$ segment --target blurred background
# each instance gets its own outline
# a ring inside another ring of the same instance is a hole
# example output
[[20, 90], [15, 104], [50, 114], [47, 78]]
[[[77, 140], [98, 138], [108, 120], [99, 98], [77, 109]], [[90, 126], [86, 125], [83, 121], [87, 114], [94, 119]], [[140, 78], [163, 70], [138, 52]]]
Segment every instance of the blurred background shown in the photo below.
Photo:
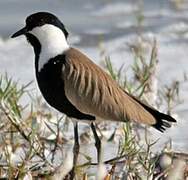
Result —
[[[25, 40], [25, 36], [13, 40], [9, 37], [19, 29], [24, 26], [24, 22], [26, 17], [31, 14], [38, 11], [48, 11], [57, 15], [62, 20], [69, 32], [69, 42], [75, 47], [79, 48], [95, 61], [96, 63], [100, 64], [101, 56], [101, 49], [110, 56], [113, 65], [117, 68], [123, 64], [128, 68], [133, 62], [133, 57], [132, 53], [128, 47], [130, 44], [140, 40], [139, 38], [145, 39], [145, 46], [156, 38], [158, 46], [158, 53], [159, 67], [157, 72], [158, 86], [170, 83], [173, 79], [182, 82], [180, 92], [180, 97], [183, 103], [176, 107], [174, 112], [181, 116], [177, 126], [172, 128], [164, 135], [157, 133], [158, 137], [162, 136], [173, 140], [175, 149], [188, 152], [188, 134], [187, 130], [188, 126], [187, 120], [188, 112], [188, 83], [186, 82], [188, 69], [188, 0], [94, 0], [47, 0], [43, 1], [33, 0], [5, 0], [0, 0], [0, 73], [3, 74], [6, 72], [15, 80], [17, 80], [21, 83], [27, 83], [34, 79], [34, 54], [32, 49]], [[37, 87], [34, 82], [33, 86]]]

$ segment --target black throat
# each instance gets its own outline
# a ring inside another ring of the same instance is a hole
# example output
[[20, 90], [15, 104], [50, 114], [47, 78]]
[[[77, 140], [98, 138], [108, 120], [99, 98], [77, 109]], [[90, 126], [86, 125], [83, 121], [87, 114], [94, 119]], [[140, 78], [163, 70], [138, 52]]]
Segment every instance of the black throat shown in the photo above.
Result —
[[39, 72], [38, 67], [41, 49], [41, 45], [37, 38], [30, 34], [26, 34], [27, 38], [29, 42], [30, 42], [34, 49], [35, 55], [35, 68], [36, 76], [39, 88], [43, 96], [48, 103], [57, 110], [65, 114], [70, 117], [78, 119], [89, 120], [95, 120], [95, 117], [91, 115], [80, 112], [68, 99], [65, 94], [64, 86], [63, 73], [62, 69], [66, 62], [66, 55], [62, 54], [50, 59], [49, 60]]

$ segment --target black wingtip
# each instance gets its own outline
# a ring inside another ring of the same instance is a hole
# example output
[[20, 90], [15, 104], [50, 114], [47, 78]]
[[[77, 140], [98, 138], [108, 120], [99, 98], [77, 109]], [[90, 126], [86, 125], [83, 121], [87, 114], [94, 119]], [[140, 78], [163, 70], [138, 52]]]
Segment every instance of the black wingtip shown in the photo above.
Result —
[[155, 115], [156, 120], [157, 120], [156, 124], [155, 124], [152, 126], [161, 132], [164, 132], [166, 129], [171, 127], [171, 123], [173, 123], [177, 122], [174, 118], [169, 115], [161, 113], [156, 117]]
[[[171, 126], [171, 124], [165, 122], [165, 125], [164, 123], [161, 119], [161, 122], [158, 121], [157, 123], [153, 125], [153, 127], [161, 132], [163, 132], [167, 129], [165, 128], [170, 128]], [[167, 126], [167, 124], [168, 124], [168, 125]]]
[[170, 122], [175, 122], [173, 123], [177, 122], [173, 117], [167, 114], [160, 113], [160, 114], [162, 117], [161, 118], [166, 120]]
[[164, 132], [166, 129], [171, 127], [171, 123], [175, 123], [177, 122], [174, 118], [167, 114], [162, 113], [150, 106], [142, 102], [135, 97], [131, 95], [124, 91], [125, 93], [131, 97], [137, 102], [147, 111], [152, 114], [153, 118], [154, 117], [156, 121], [156, 123], [152, 125], [155, 128], [161, 132]]

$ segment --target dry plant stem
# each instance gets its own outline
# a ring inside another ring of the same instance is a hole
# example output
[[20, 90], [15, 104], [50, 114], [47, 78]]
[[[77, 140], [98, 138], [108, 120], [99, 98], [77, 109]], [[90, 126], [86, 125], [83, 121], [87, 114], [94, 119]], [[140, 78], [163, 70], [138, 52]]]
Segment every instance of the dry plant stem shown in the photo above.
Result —
[[[40, 152], [42, 148], [42, 144], [41, 146], [40, 142], [36, 136], [36, 139], [33, 141], [31, 141], [30, 136], [29, 138], [30, 134], [29, 132], [27, 136], [21, 127], [21, 124], [17, 124], [19, 123], [15, 117], [13, 120], [13, 118], [7, 110], [5, 103], [4, 104], [2, 100], [1, 105], [1, 109], [5, 115], [11, 123], [17, 130], [22, 136], [25, 140], [29, 142], [30, 145], [35, 152], [37, 156], [41, 158], [41, 159], [52, 167], [54, 166], [49, 162], [46, 159]], [[34, 146], [34, 143], [37, 142], [40, 147], [37, 150]]]
[[76, 165], [77, 163], [79, 151], [80, 146], [79, 143], [78, 128], [78, 122], [75, 122], [74, 125], [74, 138], [75, 140], [73, 150], [73, 167], [70, 173], [70, 180], [73, 180], [75, 176]]
[[[114, 164], [123, 163], [128, 160], [125, 160], [127, 159], [120, 161], [119, 160], [127, 157], [127, 154], [124, 155], [120, 156], [119, 156], [111, 159], [103, 162], [105, 164]], [[99, 164], [97, 163], [92, 163], [89, 165], [93, 165], [94, 166]]]
[[58, 147], [58, 143], [60, 130], [60, 122], [61, 120], [62, 119], [58, 120], [57, 125], [57, 132], [56, 136], [55, 143], [54, 147], [52, 151], [52, 157], [51, 162], [53, 163], [54, 162], [55, 154], [56, 151]]
[[165, 178], [166, 175], [167, 177], [168, 172], [171, 167], [168, 167], [168, 168], [158, 174], [155, 178], [155, 180], [160, 180], [161, 178]]
[[91, 127], [95, 140], [95, 144], [97, 151], [97, 157], [98, 163], [100, 163], [101, 157], [101, 142], [100, 138], [99, 138], [97, 133], [95, 127], [94, 123], [91, 123]]

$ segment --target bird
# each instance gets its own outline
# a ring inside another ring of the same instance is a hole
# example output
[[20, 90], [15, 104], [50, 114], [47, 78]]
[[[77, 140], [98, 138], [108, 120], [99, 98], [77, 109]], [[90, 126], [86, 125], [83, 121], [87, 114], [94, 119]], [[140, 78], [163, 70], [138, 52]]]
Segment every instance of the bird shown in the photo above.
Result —
[[[24, 34], [27, 40], [34, 50], [35, 58], [35, 73], [39, 88], [44, 98], [48, 104], [60, 112], [65, 114], [69, 117], [81, 121], [89, 121], [96, 141], [95, 145], [99, 154], [101, 146], [100, 138], [98, 136], [95, 127], [95, 122], [100, 121], [110, 121], [123, 122], [132, 121], [143, 124], [149, 125], [162, 132], [171, 127], [171, 122], [176, 123], [175, 119], [169, 115], [161, 112], [130, 94], [121, 87], [116, 81], [112, 79], [110, 75], [87, 56], [79, 50], [71, 46], [67, 41], [69, 33], [60, 19], [54, 14], [47, 12], [37, 12], [26, 17], [25, 26], [10, 37], [15, 38]], [[79, 146], [78, 135], [78, 124], [76, 120], [74, 127], [75, 143], [74, 152], [78, 153]], [[77, 158], [75, 155], [74, 162], [76, 163]]]

